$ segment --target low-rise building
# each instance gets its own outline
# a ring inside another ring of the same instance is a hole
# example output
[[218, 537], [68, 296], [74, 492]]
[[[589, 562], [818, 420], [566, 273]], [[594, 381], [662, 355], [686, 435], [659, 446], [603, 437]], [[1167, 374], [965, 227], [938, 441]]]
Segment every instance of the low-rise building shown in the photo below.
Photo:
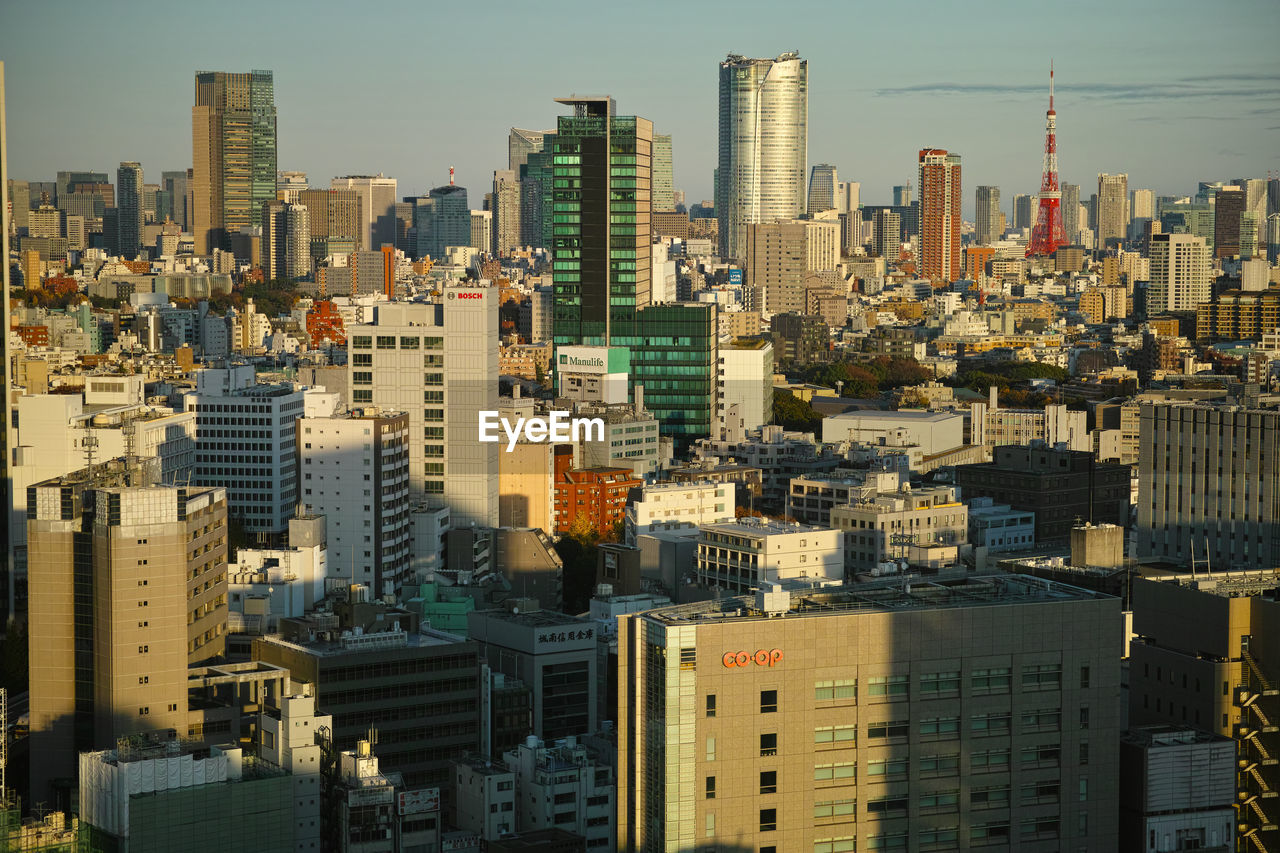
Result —
[[778, 581], [803, 578], [819, 581], [839, 582], [844, 578], [843, 535], [839, 530], [768, 520], [763, 518], [745, 517], [738, 521], [701, 525], [699, 529], [697, 575], [700, 585], [741, 593], [764, 587]]
[[1130, 729], [1120, 736], [1120, 835], [1123, 849], [1162, 853], [1196, 850], [1206, 853], [1230, 853], [1236, 849], [1235, 744], [1232, 739], [1194, 728], [1154, 725]]
[[1006, 504], [997, 504], [991, 497], [976, 497], [967, 501], [969, 518], [968, 542], [975, 548], [986, 548], [988, 553], [996, 553], [1019, 550], [1035, 544], [1035, 514], [1024, 510], [1016, 510]]
[[519, 831], [559, 828], [586, 837], [588, 850], [608, 850], [615, 845], [615, 807], [616, 785], [613, 768], [575, 738], [569, 737], [550, 745], [532, 735], [526, 742], [503, 756], [507, 767], [514, 772], [516, 785], [517, 827]]
[[848, 573], [880, 573], [887, 570], [887, 562], [907, 559], [910, 546], [961, 545], [968, 540], [968, 508], [961, 502], [955, 487], [937, 486], [915, 489], [905, 484], [896, 492], [877, 494], [867, 500], [831, 509], [831, 524], [843, 532], [845, 566]]
[[731, 520], [735, 517], [735, 490], [732, 485], [723, 483], [657, 483], [632, 489], [625, 508], [625, 543], [635, 545], [637, 536], [657, 530], [669, 530]]

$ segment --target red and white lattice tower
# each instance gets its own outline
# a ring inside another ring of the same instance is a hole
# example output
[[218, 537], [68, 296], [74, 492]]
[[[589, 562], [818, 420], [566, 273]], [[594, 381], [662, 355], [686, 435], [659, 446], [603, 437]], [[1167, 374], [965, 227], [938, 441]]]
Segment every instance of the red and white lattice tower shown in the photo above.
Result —
[[1026, 257], [1051, 255], [1061, 246], [1066, 244], [1060, 205], [1061, 195], [1059, 184], [1056, 139], [1056, 112], [1054, 108], [1054, 75], [1051, 61], [1049, 109], [1046, 114], [1046, 131], [1041, 189], [1038, 198], [1038, 210], [1031, 237], [1026, 250]]

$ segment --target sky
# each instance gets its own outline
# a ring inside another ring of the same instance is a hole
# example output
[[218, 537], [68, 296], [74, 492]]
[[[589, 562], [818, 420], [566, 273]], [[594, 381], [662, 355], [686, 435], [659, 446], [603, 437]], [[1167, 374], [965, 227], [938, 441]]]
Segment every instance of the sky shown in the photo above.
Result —
[[447, 182], [450, 165], [477, 209], [496, 169], [506, 168], [508, 128], [551, 128], [561, 108], [552, 99], [571, 94], [611, 94], [621, 113], [642, 115], [673, 136], [674, 182], [690, 203], [710, 198], [717, 151], [717, 65], [729, 53], [768, 58], [795, 49], [809, 62], [809, 164], [836, 164], [841, 180], [861, 181], [863, 204], [890, 203], [892, 186], [914, 180], [916, 151], [927, 146], [961, 153], [966, 216], [971, 216], [976, 185], [999, 185], [1006, 212], [1015, 194], [1039, 190], [1050, 57], [1056, 69], [1060, 180], [1080, 184], [1087, 200], [1099, 172], [1128, 172], [1130, 188], [1149, 188], [1161, 195], [1194, 195], [1198, 181], [1264, 176], [1280, 167], [1280, 8], [1276, 0], [1125, 2], [864, 2], [860, 0], [611, 3], [606, 0], [354, 3], [222, 0], [214, 4], [0, 0], [0, 58], [6, 65], [9, 174], [18, 179], [52, 180], [60, 168], [114, 172], [119, 161], [139, 160], [150, 183], [164, 170], [189, 167], [195, 70], [274, 71], [280, 170], [304, 170], [315, 187], [338, 175], [383, 173], [398, 179], [400, 196], [413, 195]]

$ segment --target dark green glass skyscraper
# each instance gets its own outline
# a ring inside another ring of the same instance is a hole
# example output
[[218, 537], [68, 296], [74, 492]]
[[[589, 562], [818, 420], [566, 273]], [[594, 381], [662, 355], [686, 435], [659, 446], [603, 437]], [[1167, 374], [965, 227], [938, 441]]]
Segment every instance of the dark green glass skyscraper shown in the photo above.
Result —
[[681, 443], [709, 434], [715, 406], [717, 359], [717, 319], [713, 303], [651, 305], [652, 122], [635, 116], [617, 116], [613, 99], [604, 96], [557, 99], [574, 107], [574, 115], [560, 117], [554, 141], [547, 142], [553, 161], [551, 205], [554, 296], [553, 339], [557, 345], [623, 345], [631, 351], [631, 387], [642, 386], [645, 407], [659, 420], [663, 434], [673, 436]]
[[553, 335], [556, 344], [608, 345], [614, 323], [633, 321], [637, 309], [649, 303], [650, 282], [652, 121], [634, 116], [617, 116], [613, 99], [603, 96], [556, 99], [574, 108], [573, 116], [560, 116], [553, 145], [552, 240], [555, 299]]

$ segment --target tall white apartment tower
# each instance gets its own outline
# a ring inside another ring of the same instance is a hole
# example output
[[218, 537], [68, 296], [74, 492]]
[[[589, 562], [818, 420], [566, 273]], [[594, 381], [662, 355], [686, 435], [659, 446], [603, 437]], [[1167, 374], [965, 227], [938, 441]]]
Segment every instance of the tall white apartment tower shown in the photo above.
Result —
[[719, 225], [719, 253], [724, 258], [743, 259], [746, 255], [748, 228], [751, 224], [798, 217], [805, 209], [805, 177], [807, 158], [807, 62], [796, 52], [787, 52], [774, 59], [749, 59], [732, 53], [719, 66], [719, 153], [715, 207]]
[[438, 304], [394, 303], [376, 306], [374, 323], [348, 328], [349, 374], [352, 407], [368, 405], [409, 414], [409, 482], [411, 499], [439, 500], [449, 507], [453, 526], [498, 526], [498, 444], [479, 442], [479, 412], [497, 410], [499, 329], [496, 286], [444, 286]]
[[1210, 256], [1204, 238], [1188, 234], [1152, 234], [1150, 248], [1150, 280], [1147, 313], [1152, 315], [1174, 311], [1194, 311], [1197, 306], [1210, 300], [1212, 293]]

